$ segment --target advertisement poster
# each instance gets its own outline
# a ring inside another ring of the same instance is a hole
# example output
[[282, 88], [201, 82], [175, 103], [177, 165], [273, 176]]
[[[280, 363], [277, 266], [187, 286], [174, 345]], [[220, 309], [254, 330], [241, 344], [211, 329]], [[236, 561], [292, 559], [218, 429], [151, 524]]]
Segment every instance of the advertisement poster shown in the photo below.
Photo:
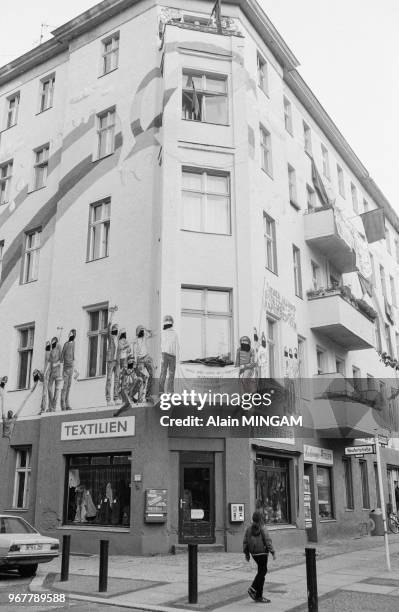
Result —
[[277, 611], [332, 610], [399, 610], [399, 340], [399, 207], [397, 195], [399, 121], [398, 2], [231, 0], [72, 0], [66, 2], [16, 0], [0, 8], [0, 609], [10, 612], [169, 610], [244, 611], [257, 602]]

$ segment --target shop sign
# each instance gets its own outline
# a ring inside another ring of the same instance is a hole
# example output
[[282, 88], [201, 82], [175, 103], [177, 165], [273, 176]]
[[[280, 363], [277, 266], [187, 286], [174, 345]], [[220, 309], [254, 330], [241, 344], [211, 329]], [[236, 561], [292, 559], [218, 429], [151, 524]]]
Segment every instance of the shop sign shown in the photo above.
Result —
[[98, 419], [81, 421], [63, 422], [61, 426], [61, 440], [65, 441], [76, 440], [102, 438], [107, 438], [135, 436], [135, 416], [129, 416], [127, 417]]
[[375, 445], [371, 444], [367, 445], [360, 445], [348, 447], [345, 448], [345, 455], [356, 455], [373, 454], [376, 452], [375, 449]]
[[327, 465], [333, 465], [333, 451], [329, 449], [320, 448], [309, 445], [304, 445], [304, 461], [309, 462]]

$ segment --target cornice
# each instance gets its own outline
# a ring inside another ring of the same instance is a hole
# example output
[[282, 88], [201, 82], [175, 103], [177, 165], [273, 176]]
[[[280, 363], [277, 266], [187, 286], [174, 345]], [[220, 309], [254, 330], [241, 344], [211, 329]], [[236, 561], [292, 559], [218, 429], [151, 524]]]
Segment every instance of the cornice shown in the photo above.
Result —
[[51, 39], [38, 46], [0, 68], [0, 86], [17, 77], [35, 66], [40, 64], [67, 50], [69, 46], [55, 39]]

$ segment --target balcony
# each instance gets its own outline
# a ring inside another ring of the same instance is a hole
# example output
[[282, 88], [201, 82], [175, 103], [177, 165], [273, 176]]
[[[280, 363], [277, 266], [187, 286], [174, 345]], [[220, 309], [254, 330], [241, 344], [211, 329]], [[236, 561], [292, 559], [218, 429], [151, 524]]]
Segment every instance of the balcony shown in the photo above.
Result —
[[304, 216], [304, 220], [305, 240], [311, 248], [317, 250], [328, 258], [335, 268], [341, 273], [349, 273], [357, 270], [356, 261], [356, 257], [354, 249], [354, 239], [350, 230], [343, 220], [338, 217], [333, 208], [323, 208], [315, 211]]
[[347, 351], [372, 348], [374, 344], [374, 320], [377, 314], [365, 301], [354, 297], [349, 288], [345, 287], [324, 288], [308, 292], [309, 319], [311, 329], [325, 335], [334, 342], [339, 344]]

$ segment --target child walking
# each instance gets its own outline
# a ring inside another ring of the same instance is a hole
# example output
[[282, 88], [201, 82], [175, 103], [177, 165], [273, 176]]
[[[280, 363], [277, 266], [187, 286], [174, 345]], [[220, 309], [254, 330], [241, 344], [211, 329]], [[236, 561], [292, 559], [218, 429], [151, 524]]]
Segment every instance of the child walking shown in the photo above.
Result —
[[268, 531], [264, 524], [264, 519], [263, 514], [259, 511], [254, 511], [252, 518], [252, 524], [246, 530], [243, 542], [243, 551], [248, 562], [251, 555], [257, 565], [258, 570], [252, 584], [248, 590], [248, 594], [255, 602], [264, 603], [270, 603], [269, 599], [263, 597], [263, 591], [266, 573], [267, 573], [268, 553], [270, 552], [275, 560], [275, 551]]

